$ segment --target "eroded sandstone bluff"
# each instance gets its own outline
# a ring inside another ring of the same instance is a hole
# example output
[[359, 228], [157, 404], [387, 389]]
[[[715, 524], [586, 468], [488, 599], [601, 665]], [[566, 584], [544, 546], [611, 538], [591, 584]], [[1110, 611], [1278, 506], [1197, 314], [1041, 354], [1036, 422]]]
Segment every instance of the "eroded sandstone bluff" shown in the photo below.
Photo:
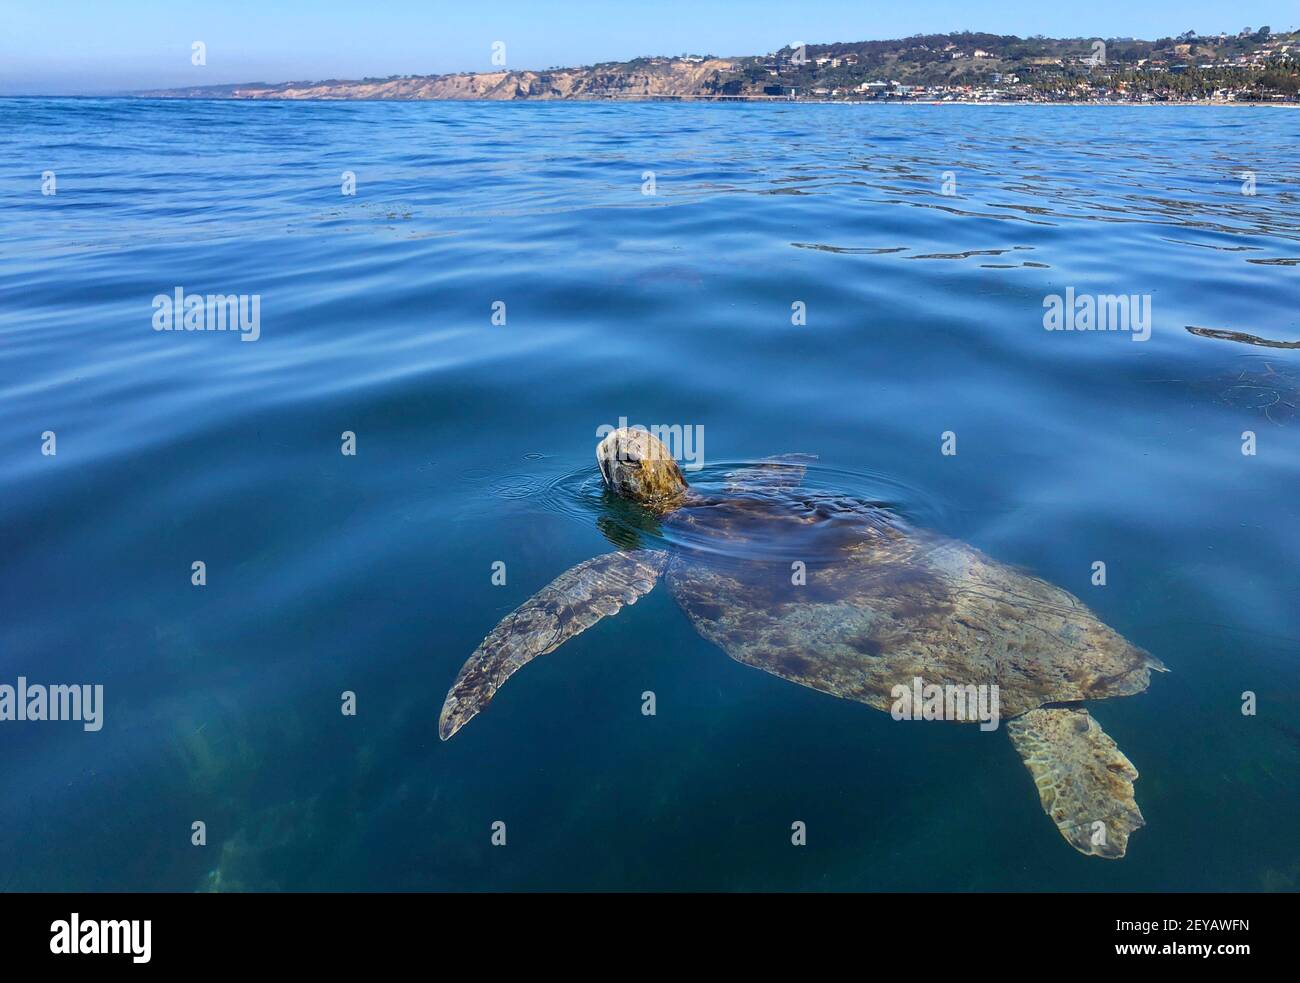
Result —
[[369, 79], [356, 81], [336, 80], [274, 84], [257, 83], [165, 90], [141, 94], [154, 97], [275, 99], [509, 100], [530, 99], [566, 99], [662, 96], [710, 96], [723, 94], [728, 77], [733, 77], [738, 65], [733, 60], [707, 59], [703, 60], [665, 60], [642, 65], [616, 65], [536, 71], [510, 71]]

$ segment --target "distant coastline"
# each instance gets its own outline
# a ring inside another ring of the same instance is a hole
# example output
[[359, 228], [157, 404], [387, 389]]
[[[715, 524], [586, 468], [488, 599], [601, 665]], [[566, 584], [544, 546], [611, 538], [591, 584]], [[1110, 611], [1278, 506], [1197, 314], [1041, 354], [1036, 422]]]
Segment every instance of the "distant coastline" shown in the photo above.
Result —
[[361, 79], [203, 85], [131, 92], [143, 98], [348, 101], [517, 101], [616, 100], [850, 103], [1058, 104], [1297, 104], [1300, 100], [1300, 30], [1276, 34], [1267, 28], [1199, 37], [1192, 32], [1159, 40], [1020, 37], [967, 32], [916, 36], [899, 40], [787, 46], [766, 55], [723, 58], [710, 55], [650, 57], [578, 67], [518, 70], [502, 66], [492, 71]]
[[[907, 106], [916, 108], [954, 106], [1072, 108], [1095, 107], [1127, 108], [1194, 107], [1217, 108], [1232, 107], [1248, 109], [1263, 108], [1300, 109], [1300, 101], [1171, 100], [1151, 101], [1097, 100], [1050, 101], [1046, 100], [990, 100], [958, 99], [938, 100], [916, 99], [888, 101], [816, 99], [810, 98], [793, 99], [769, 97], [675, 97], [653, 96], [603, 97], [588, 96], [559, 99], [517, 101], [537, 103], [588, 103], [725, 104], [834, 106]], [[129, 93], [124, 95], [80, 96], [59, 95], [55, 96], [0, 96], [0, 98], [119, 99], [136, 99], [144, 101], [216, 101], [233, 102], [340, 103], [487, 102], [500, 100], [466, 99], [418, 99], [314, 97], [162, 96], [145, 93]]]

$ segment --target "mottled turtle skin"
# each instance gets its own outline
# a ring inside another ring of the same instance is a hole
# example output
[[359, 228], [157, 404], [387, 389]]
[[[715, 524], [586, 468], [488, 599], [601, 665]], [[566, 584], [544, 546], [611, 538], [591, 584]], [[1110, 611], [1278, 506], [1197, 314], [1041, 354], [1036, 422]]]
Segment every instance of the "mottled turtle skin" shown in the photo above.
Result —
[[929, 685], [996, 686], [1007, 731], [1035, 780], [1043, 807], [1067, 841], [1083, 854], [1123, 857], [1129, 834], [1144, 823], [1132, 793], [1137, 771], [1078, 702], [1141, 693], [1162, 663], [1106, 626], [1080, 601], [1062, 589], [991, 559], [969, 546], [909, 527], [876, 507], [853, 499], [798, 489], [806, 467], [796, 458], [774, 459], [732, 473], [724, 494], [707, 495], [691, 490], [664, 446], [643, 430], [617, 430], [606, 437], [597, 450], [598, 465], [609, 489], [653, 512], [672, 550], [631, 549], [591, 558], [561, 575], [504, 619], [465, 664], [447, 696], [438, 724], [446, 741], [485, 706], [507, 678], [528, 662], [648, 593], [661, 578], [698, 633], [737, 661], [809, 688], [889, 712], [897, 704], [895, 689], [919, 678]]

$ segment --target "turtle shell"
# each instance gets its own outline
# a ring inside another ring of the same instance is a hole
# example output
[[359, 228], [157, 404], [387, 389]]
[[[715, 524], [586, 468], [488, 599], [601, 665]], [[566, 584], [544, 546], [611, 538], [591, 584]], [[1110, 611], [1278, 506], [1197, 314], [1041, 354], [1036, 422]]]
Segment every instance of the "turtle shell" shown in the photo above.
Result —
[[670, 517], [666, 525], [682, 543], [666, 570], [670, 591], [700, 634], [738, 661], [813, 689], [889, 710], [895, 686], [911, 687], [915, 678], [942, 685], [998, 685], [1001, 715], [1009, 718], [1046, 704], [1135, 694], [1148, 688], [1150, 669], [1165, 667], [1101, 622], [1080, 600], [1063, 590], [956, 541], [916, 531], [871, 507], [841, 500], [794, 500], [772, 496], [724, 499], [687, 507]]

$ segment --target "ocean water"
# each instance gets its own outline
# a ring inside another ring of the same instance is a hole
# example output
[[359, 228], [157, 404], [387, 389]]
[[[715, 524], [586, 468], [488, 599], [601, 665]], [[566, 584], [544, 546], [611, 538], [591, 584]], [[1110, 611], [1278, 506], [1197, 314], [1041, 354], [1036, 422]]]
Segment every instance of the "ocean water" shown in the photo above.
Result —
[[[1300, 879], [1300, 412], [1300, 352], [1187, 329], [1300, 342], [1300, 113], [1246, 108], [255, 103], [0, 99], [0, 682], [103, 684], [103, 729], [68, 722], [0, 721], [0, 888], [11, 890], [1295, 890]], [[529, 665], [452, 741], [438, 740], [437, 711], [462, 662], [500, 618], [568, 566], [609, 549], [627, 515], [601, 494], [593, 453], [599, 426], [632, 423], [702, 427], [705, 486], [737, 463], [792, 451], [819, 455], [808, 484], [863, 499], [1062, 586], [1171, 668], [1143, 694], [1089, 705], [1140, 772], [1136, 796], [1147, 821], [1118, 862], [1080, 856], [1057, 835], [1005, 734], [952, 724], [906, 723], [743, 666], [700, 637], [663, 588]], [[176, 290], [260, 297], [260, 337], [153, 330], [154, 297]], [[1151, 334], [1044, 330], [1044, 298], [1065, 292], [1149, 296]], [[807, 823], [807, 847], [790, 845], [793, 821]]]

